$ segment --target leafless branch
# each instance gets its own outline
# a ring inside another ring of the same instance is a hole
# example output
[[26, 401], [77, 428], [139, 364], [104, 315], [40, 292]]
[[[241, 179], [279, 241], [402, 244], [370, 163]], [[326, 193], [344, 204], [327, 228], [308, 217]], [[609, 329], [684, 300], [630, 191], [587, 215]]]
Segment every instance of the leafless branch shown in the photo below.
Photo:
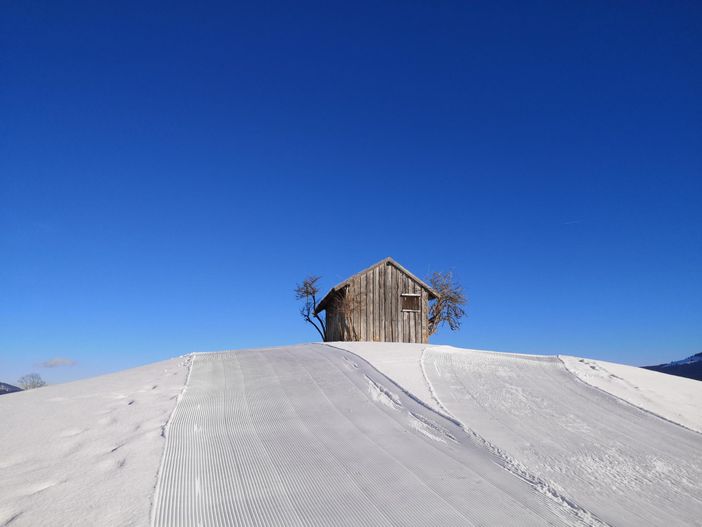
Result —
[[459, 329], [461, 322], [461, 318], [466, 315], [463, 307], [466, 303], [466, 298], [461, 285], [456, 282], [451, 272], [435, 272], [429, 279], [429, 283], [439, 296], [431, 305], [429, 311], [429, 335], [435, 334], [439, 327], [443, 324], [447, 324], [452, 331]]
[[322, 338], [322, 340], [326, 340], [326, 326], [324, 320], [316, 313], [317, 303], [317, 297], [319, 290], [317, 283], [320, 279], [320, 276], [312, 275], [303, 280], [303, 282], [297, 285], [294, 291], [297, 300], [303, 300], [303, 304], [300, 309], [300, 313], [303, 319], [315, 328]]

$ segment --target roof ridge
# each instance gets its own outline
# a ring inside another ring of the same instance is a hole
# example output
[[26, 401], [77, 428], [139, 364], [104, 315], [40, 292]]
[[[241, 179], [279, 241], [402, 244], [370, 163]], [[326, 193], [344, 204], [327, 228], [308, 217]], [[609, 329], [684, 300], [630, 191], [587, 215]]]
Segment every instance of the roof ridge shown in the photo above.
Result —
[[387, 256], [381, 260], [343, 280], [330, 289], [318, 304], [315, 313], [319, 313], [325, 309], [328, 299], [333, 292], [346, 286], [353, 279], [371, 270], [384, 264], [390, 264], [400, 271], [405, 274], [424, 288], [434, 297], [438, 297], [438, 294], [432, 287], [405, 268], [390, 256]]

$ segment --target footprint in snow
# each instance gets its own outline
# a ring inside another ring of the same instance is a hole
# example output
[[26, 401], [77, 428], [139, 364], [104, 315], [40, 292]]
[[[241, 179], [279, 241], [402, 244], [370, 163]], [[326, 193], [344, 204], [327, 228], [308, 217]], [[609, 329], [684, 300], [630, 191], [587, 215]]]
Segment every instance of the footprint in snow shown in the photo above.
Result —
[[11, 516], [1, 524], [0, 525], [3, 527], [8, 527], [23, 514], [24, 511], [19, 511], [21, 512], [16, 513]]
[[123, 443], [116, 446], [110, 450], [110, 453], [113, 453], [119, 449], [124, 446], [124, 443]]
[[78, 435], [84, 432], [86, 430], [82, 429], [69, 429], [60, 433], [59, 436], [63, 438], [73, 437]]
[[33, 485], [27, 488], [27, 496], [35, 495], [54, 486], [59, 483], [55, 481], [47, 481], [49, 482], [44, 482]]

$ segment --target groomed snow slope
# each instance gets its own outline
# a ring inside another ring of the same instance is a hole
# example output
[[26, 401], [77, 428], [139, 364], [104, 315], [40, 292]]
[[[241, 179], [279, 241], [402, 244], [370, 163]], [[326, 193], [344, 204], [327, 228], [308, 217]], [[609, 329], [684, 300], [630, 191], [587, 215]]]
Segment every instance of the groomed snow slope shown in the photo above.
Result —
[[22, 527], [53, 526], [145, 526], [149, 524], [149, 510], [165, 440], [160, 434], [173, 410], [186, 378], [189, 359], [175, 359], [117, 373], [75, 382], [0, 396], [0, 526]]
[[[657, 417], [584, 382], [569, 371], [559, 357], [517, 355], [440, 347], [394, 345], [395, 360], [377, 363], [384, 373], [402, 385], [405, 377], [417, 387], [421, 374], [435, 405], [485, 441], [486, 445], [518, 467], [523, 467], [561, 494], [611, 525], [702, 525], [702, 435]], [[338, 344], [375, 363], [376, 344]], [[669, 397], [658, 404], [657, 411], [671, 413], [665, 402], [676, 398]], [[657, 379], [656, 389], [665, 394], [665, 380]], [[407, 376], [408, 364], [414, 364], [418, 369]]]
[[319, 344], [262, 350], [249, 350], [195, 355], [188, 386], [168, 428], [166, 448], [155, 501], [153, 524], [159, 526], [283, 525], [287, 526], [430, 525], [582, 525], [575, 509], [539, 492], [535, 487], [505, 470], [503, 461], [465, 434], [460, 427], [418, 403], [361, 359], [349, 353]]

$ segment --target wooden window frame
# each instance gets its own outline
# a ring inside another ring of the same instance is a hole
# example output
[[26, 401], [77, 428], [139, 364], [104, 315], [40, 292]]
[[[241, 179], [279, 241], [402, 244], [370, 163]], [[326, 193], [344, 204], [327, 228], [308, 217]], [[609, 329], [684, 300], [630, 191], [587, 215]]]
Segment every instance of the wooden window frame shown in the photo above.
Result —
[[[401, 312], [416, 313], [421, 313], [421, 295], [420, 293], [402, 293], [401, 296]], [[402, 299], [406, 297], [415, 298], [419, 299], [418, 300], [418, 304], [420, 307], [419, 309], [408, 309], [402, 308]]]

